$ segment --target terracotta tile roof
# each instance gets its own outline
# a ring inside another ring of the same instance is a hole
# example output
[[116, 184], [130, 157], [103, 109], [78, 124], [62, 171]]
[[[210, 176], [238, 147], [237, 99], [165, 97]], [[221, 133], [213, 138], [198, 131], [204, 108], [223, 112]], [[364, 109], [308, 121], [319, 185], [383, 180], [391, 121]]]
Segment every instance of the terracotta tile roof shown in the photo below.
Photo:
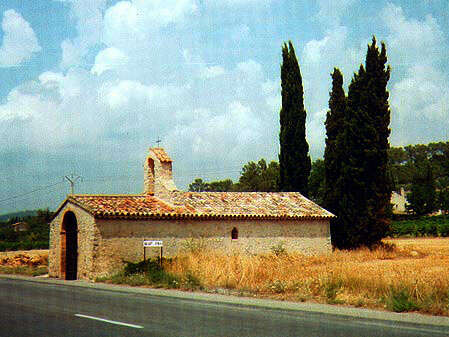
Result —
[[163, 148], [150, 148], [150, 151], [154, 152], [154, 153], [161, 163], [162, 162], [172, 162], [172, 160], [168, 155]]
[[330, 218], [334, 215], [313, 202], [296, 192], [281, 192], [277, 193], [259, 192], [173, 192], [171, 196], [171, 203], [176, 206], [182, 206], [191, 211], [198, 214], [220, 217], [287, 218]]
[[74, 203], [96, 217], [115, 217], [119, 216], [130, 217], [157, 217], [171, 214], [174, 215], [180, 210], [171, 206], [159, 199], [151, 195], [69, 195], [67, 201]]
[[121, 218], [132, 219], [155, 218], [199, 218], [203, 219], [232, 218], [300, 219], [321, 219], [333, 217], [332, 214], [301, 195], [300, 193], [290, 192], [276, 193], [254, 192], [173, 192], [168, 201], [149, 195], [70, 195], [67, 200], [77, 205], [98, 218]]

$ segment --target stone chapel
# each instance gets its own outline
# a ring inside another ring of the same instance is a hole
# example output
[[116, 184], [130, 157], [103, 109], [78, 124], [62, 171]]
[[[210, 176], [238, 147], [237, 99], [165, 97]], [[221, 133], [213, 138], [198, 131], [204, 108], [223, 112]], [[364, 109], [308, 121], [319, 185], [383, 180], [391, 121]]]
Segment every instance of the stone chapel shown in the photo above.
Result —
[[[144, 193], [137, 195], [96, 195], [74, 194], [69, 195], [58, 208], [50, 225], [49, 276], [65, 279], [92, 279], [118, 271], [123, 265], [123, 261], [139, 261], [143, 259], [143, 240], [159, 240], [163, 242], [164, 256], [174, 256], [179, 252], [196, 242], [206, 249], [220, 250], [224, 253], [244, 253], [255, 254], [271, 252], [272, 247], [281, 245], [288, 251], [294, 251], [309, 255], [331, 252], [330, 221], [333, 215], [297, 192], [184, 192], [177, 190], [172, 177], [172, 161], [163, 148], [150, 148], [144, 164]], [[154, 254], [159, 252], [153, 249]]]

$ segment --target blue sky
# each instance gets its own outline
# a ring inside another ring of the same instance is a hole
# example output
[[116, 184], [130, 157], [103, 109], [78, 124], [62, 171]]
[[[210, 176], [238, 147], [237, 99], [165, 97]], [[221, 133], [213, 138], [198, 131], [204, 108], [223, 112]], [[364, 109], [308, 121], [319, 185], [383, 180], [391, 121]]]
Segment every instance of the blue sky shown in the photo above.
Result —
[[320, 158], [324, 150], [324, 123], [333, 66], [342, 69], [346, 86], [364, 58], [367, 44], [373, 35], [385, 42], [392, 73], [389, 83], [392, 133], [390, 139], [392, 146], [448, 140], [449, 120], [449, 18], [449, 4], [446, 0], [406, 1], [317, 0], [313, 1], [259, 0], [156, 0], [108, 1], [104, 0], [16, 1], [0, 2], [0, 135], [0, 214], [17, 210], [44, 207], [56, 208], [70, 190], [63, 177], [72, 172], [84, 178], [76, 186], [77, 193], [140, 193], [143, 188], [143, 163], [147, 150], [159, 138], [174, 161], [175, 183], [182, 190], [196, 177], [212, 180], [230, 177], [236, 180], [243, 164], [263, 157], [268, 160], [277, 159], [278, 149], [281, 46], [284, 41], [293, 40], [302, 72], [307, 114], [307, 135], [312, 159]]

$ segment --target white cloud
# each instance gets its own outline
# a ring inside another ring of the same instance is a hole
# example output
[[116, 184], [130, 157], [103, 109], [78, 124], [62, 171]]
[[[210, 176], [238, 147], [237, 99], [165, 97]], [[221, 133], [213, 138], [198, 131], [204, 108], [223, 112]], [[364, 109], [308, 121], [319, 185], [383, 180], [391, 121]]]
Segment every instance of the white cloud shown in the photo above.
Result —
[[168, 136], [170, 146], [175, 147], [182, 146], [188, 148], [186, 151], [196, 157], [203, 156], [208, 159], [213, 158], [218, 152], [223, 160], [229, 159], [237, 155], [241, 155], [242, 151], [250, 151], [260, 140], [262, 136], [259, 122], [255, 117], [250, 107], [244, 105], [238, 101], [232, 101], [221, 114], [215, 115], [200, 113], [199, 117], [207, 116], [206, 118], [196, 119], [192, 121], [189, 125], [177, 125]]
[[268, 5], [272, 3], [278, 1], [276, 0], [205, 0], [206, 5], [219, 6], [230, 6], [228, 7], [235, 6], [243, 6], [256, 5], [260, 6], [264, 5]]
[[247, 24], [242, 24], [232, 28], [230, 32], [231, 39], [235, 41], [242, 41], [246, 39], [250, 36], [250, 29]]
[[317, 159], [319, 157], [323, 155], [326, 130], [325, 129], [325, 124], [327, 108], [319, 111], [312, 114], [306, 124], [306, 136], [308, 141], [309, 147], [309, 151], [311, 154], [313, 159]]
[[[11, 91], [6, 102], [0, 106], [0, 119], [4, 119], [22, 129], [22, 135], [15, 146], [20, 147], [22, 144], [31, 151], [50, 152], [56, 152], [71, 144], [76, 144], [80, 146], [89, 146], [97, 143], [99, 139], [104, 139], [104, 135], [108, 127], [107, 123], [108, 113], [101, 105], [97, 98], [98, 84], [91, 73], [79, 70], [69, 70], [66, 75], [60, 73], [46, 72], [39, 76], [39, 82], [28, 82]], [[7, 139], [16, 139], [15, 128], [9, 128], [2, 133]], [[3, 143], [0, 147], [0, 152], [7, 145]]]
[[339, 68], [344, 75], [345, 82], [349, 83], [351, 74], [357, 70], [358, 66], [363, 60], [364, 49], [366, 45], [358, 47], [352, 47], [348, 38], [348, 29], [344, 26], [337, 26], [332, 29], [328, 30], [323, 38], [319, 40], [312, 39], [306, 43], [303, 50], [302, 57], [299, 61], [302, 73], [304, 93], [304, 102], [307, 113], [307, 137], [311, 152], [314, 158], [322, 155], [324, 150], [325, 130], [324, 124], [325, 114], [323, 116], [323, 111], [327, 111], [328, 106], [329, 94], [331, 87], [331, 77], [330, 75], [335, 67]]
[[407, 18], [401, 7], [388, 3], [383, 10], [380, 15], [389, 31], [387, 38], [387, 49], [389, 58], [393, 67], [390, 100], [392, 112], [392, 140], [394, 144], [406, 145], [412, 143], [425, 143], [448, 138], [449, 121], [449, 81], [448, 74], [438, 69], [440, 64], [443, 60], [443, 56], [448, 47], [445, 37], [436, 20], [430, 15], [424, 16], [422, 20]]
[[238, 63], [237, 65], [237, 69], [247, 76], [256, 77], [262, 76], [262, 68], [260, 64], [255, 61], [250, 59], [250, 60], [243, 62]]
[[265, 97], [266, 97], [265, 102], [272, 112], [277, 112], [280, 110], [281, 104], [280, 86], [280, 82], [278, 81], [266, 80], [268, 81], [263, 82], [261, 86], [262, 92]]
[[67, 69], [68, 67], [75, 66], [80, 66], [82, 62], [82, 59], [87, 52], [87, 48], [81, 48], [73, 42], [69, 40], [65, 40], [61, 42], [62, 56], [62, 60], [60, 65], [63, 69]]
[[3, 40], [0, 50], [0, 65], [5, 67], [18, 65], [24, 61], [30, 59], [33, 54], [42, 51], [34, 32], [29, 23], [18, 13], [15, 10], [11, 9], [4, 12], [2, 23], [2, 28], [4, 33]]
[[164, 88], [157, 85], [144, 85], [139, 82], [127, 80], [123, 80], [118, 83], [111, 86], [109, 86], [107, 82], [104, 86], [104, 97], [109, 107], [113, 109], [122, 108], [132, 103], [136, 105], [136, 102], [144, 102], [147, 104], [156, 104], [159, 106], [164, 106], [173, 104], [176, 100], [174, 96], [182, 94], [182, 89], [171, 87]]
[[192, 0], [160, 0], [150, 1], [134, 0], [132, 1], [120, 1], [113, 6], [108, 8], [104, 16], [104, 37], [103, 42], [109, 46], [124, 47], [129, 47], [131, 45], [145, 41], [151, 37], [151, 33], [160, 28], [170, 24], [182, 22], [188, 16], [197, 12], [197, 4]]
[[448, 139], [449, 133], [449, 93], [448, 78], [430, 66], [415, 65], [409, 69], [406, 77], [392, 86], [390, 102], [393, 116], [393, 138], [396, 143], [403, 145], [414, 143], [427, 143], [433, 141], [439, 141], [443, 139]]
[[407, 19], [401, 7], [388, 3], [382, 11], [380, 15], [390, 32], [387, 38], [389, 52], [393, 64], [399, 65], [412, 66], [417, 62], [421, 63], [432, 64], [436, 59], [440, 59], [445, 50], [445, 36], [435, 19], [430, 15], [426, 15], [424, 20]]
[[35, 108], [38, 104], [39, 98], [35, 96], [31, 95], [26, 95], [22, 94], [19, 90], [15, 89], [9, 93], [5, 104], [0, 106], [0, 121], [5, 121], [17, 119], [18, 120], [26, 120], [32, 117], [36, 110]]
[[72, 66], [78, 66], [83, 63], [83, 59], [88, 52], [90, 48], [101, 42], [103, 25], [103, 14], [106, 4], [106, 0], [67, 0], [63, 2], [71, 2], [71, 14], [76, 18], [77, 22], [76, 26], [78, 34], [76, 38], [72, 39], [66, 39], [61, 43], [62, 53], [61, 68], [66, 69]]
[[209, 78], [214, 78], [225, 74], [225, 69], [221, 66], [211, 66], [209, 67], [204, 67], [201, 72], [201, 77], [204, 78], [208, 79]]
[[0, 143], [0, 152], [7, 151], [15, 151], [20, 148], [26, 148], [30, 150], [37, 150], [45, 153], [55, 146], [61, 146], [60, 120], [54, 114], [58, 107], [57, 103], [47, 99], [38, 92], [27, 93], [25, 88], [16, 88], [8, 94], [6, 102], [0, 106], [0, 132], [4, 138], [10, 141]]
[[40, 82], [46, 87], [49, 88], [57, 88], [62, 83], [64, 79], [64, 75], [60, 73], [57, 73], [48, 71], [41, 74], [39, 77]]
[[220, 65], [209, 65], [198, 55], [193, 53], [188, 49], [184, 49], [182, 52], [182, 62], [185, 68], [184, 70], [191, 76], [193, 75], [203, 80], [207, 80], [212, 79], [223, 76], [227, 73], [225, 68]]
[[354, 4], [358, 0], [341, 0], [337, 1], [333, 0], [317, 0], [318, 8], [319, 6], [319, 11], [317, 15], [318, 20], [322, 23], [328, 26], [341, 26], [341, 17], [347, 12], [348, 8]]
[[105, 71], [124, 66], [127, 63], [128, 59], [127, 55], [120, 50], [114, 47], [111, 47], [104, 49], [98, 53], [95, 59], [95, 63], [91, 70], [91, 72], [95, 74], [100, 75]]

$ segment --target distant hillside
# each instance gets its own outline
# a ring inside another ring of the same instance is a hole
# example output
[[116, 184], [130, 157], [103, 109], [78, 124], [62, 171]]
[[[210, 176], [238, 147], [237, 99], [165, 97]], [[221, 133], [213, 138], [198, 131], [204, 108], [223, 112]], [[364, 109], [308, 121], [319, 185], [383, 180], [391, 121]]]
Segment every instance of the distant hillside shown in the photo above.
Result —
[[33, 216], [37, 215], [37, 210], [24, 210], [26, 211], [22, 211], [0, 215], [0, 221], [4, 222], [9, 220], [10, 219], [16, 217], [21, 218], [29, 216]]

